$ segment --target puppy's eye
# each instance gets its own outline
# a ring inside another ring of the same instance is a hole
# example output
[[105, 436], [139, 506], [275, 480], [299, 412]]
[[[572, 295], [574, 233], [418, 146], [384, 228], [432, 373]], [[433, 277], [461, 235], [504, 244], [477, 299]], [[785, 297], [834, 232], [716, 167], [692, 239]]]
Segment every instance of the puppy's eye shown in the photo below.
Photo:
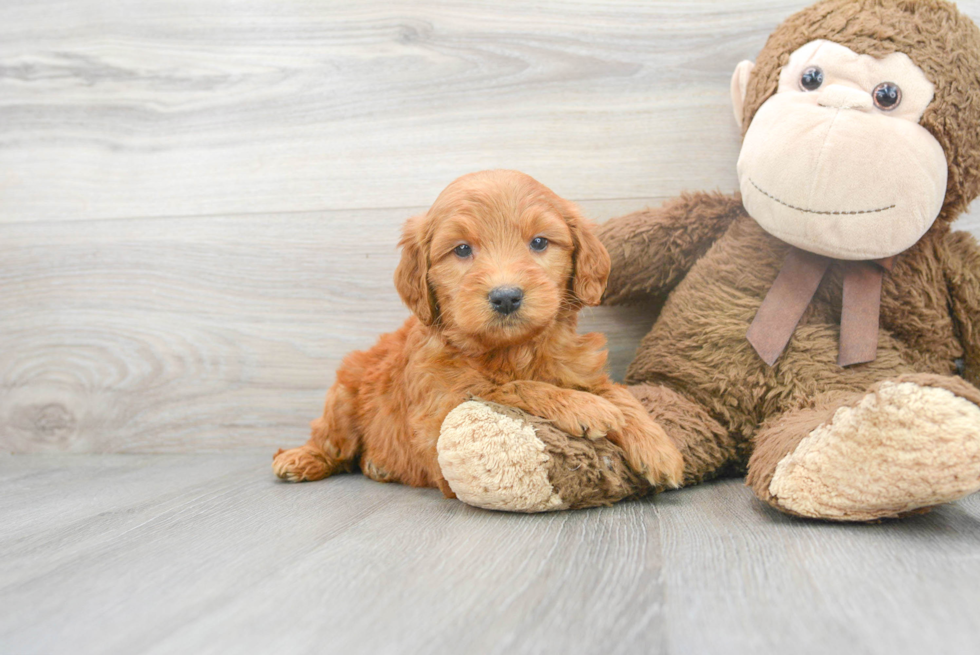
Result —
[[472, 254], [472, 249], [470, 245], [465, 243], [459, 245], [455, 247], [453, 252], [460, 258], [464, 259], [470, 257]]
[[530, 241], [529, 246], [533, 251], [539, 252], [543, 251], [547, 248], [548, 244], [548, 240], [542, 237], [536, 237]]

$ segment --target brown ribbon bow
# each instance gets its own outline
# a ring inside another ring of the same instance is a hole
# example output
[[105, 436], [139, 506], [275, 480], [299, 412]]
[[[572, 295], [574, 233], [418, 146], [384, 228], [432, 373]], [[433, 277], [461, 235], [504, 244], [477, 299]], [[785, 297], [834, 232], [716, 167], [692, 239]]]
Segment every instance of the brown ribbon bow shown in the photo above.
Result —
[[[790, 251], [772, 287], [766, 296], [747, 333], [749, 342], [764, 361], [771, 367], [783, 352], [833, 259], [804, 251], [794, 247]], [[838, 364], [842, 367], [872, 361], [876, 358], [881, 290], [884, 270], [892, 270], [894, 257], [867, 261], [846, 261], [845, 265]]]

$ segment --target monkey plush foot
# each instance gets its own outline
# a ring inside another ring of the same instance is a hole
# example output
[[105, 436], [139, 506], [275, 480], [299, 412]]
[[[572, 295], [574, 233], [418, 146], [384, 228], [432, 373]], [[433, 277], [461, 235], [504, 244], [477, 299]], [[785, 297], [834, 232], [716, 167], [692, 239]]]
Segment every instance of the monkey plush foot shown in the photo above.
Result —
[[457, 498], [468, 504], [487, 509], [527, 513], [608, 505], [628, 497], [644, 494], [651, 490], [649, 483], [629, 468], [622, 450], [604, 438], [593, 440], [569, 436], [546, 421], [515, 409], [480, 400], [472, 400], [462, 404], [451, 412], [444, 421], [437, 447], [439, 463], [444, 477]]
[[791, 513], [808, 517], [850, 521], [864, 521], [897, 516], [958, 499], [980, 489], [980, 406], [944, 388], [921, 385], [910, 381], [885, 382], [854, 405], [839, 408], [830, 420], [815, 428], [786, 456], [777, 464], [768, 489], [773, 505]]

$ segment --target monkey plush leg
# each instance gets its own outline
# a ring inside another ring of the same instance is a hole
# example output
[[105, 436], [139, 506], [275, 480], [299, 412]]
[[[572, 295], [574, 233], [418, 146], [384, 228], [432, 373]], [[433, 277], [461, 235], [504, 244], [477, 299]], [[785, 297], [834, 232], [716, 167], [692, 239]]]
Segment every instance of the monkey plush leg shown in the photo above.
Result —
[[607, 439], [623, 449], [631, 468], [640, 473], [653, 485], [659, 488], [676, 488], [681, 486], [685, 468], [683, 458], [676, 445], [659, 424], [651, 418], [647, 410], [626, 387], [611, 384], [597, 393], [608, 400], [622, 412], [624, 419], [623, 425], [620, 429], [611, 431], [606, 435]]
[[865, 521], [899, 516], [945, 503], [980, 490], [980, 391], [961, 379], [927, 374], [909, 374], [876, 384], [865, 393], [831, 392], [818, 396], [811, 407], [789, 411], [768, 421], [756, 436], [754, 452], [750, 460], [747, 483], [761, 499], [780, 510], [800, 516], [843, 521]]
[[570, 436], [554, 427], [551, 423], [517, 409], [480, 400], [471, 400], [451, 411], [443, 423], [437, 446], [438, 459], [443, 477], [457, 497], [468, 504], [488, 509], [517, 512], [538, 512], [608, 505], [628, 497], [646, 494], [652, 489], [649, 483], [627, 465], [625, 453], [606, 438], [590, 439]]
[[653, 384], [637, 384], [628, 387], [630, 393], [639, 400], [655, 423], [661, 426], [680, 451], [684, 460], [683, 486], [691, 485], [716, 476], [730, 469], [735, 470], [739, 462], [744, 462], [744, 456], [736, 441], [722, 425], [712, 417], [704, 407], [694, 401], [667, 387]]

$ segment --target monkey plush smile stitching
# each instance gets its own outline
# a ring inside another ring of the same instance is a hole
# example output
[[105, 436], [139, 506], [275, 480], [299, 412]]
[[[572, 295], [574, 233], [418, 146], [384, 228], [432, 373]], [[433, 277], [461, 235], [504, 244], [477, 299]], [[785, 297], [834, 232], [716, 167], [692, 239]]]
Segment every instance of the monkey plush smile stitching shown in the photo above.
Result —
[[[833, 258], [855, 261], [844, 269], [839, 365], [848, 366], [876, 359], [882, 276], [893, 265], [893, 257], [915, 244], [934, 222], [942, 208], [947, 180], [946, 158], [940, 143], [918, 122], [934, 97], [935, 87], [905, 53], [896, 52], [879, 59], [821, 38], [796, 49], [780, 73], [777, 90], [758, 110], [746, 131], [737, 167], [745, 210], [769, 233], [799, 249], [792, 250], [747, 333], [748, 340], [766, 363], [772, 365], [784, 350]], [[736, 119], [741, 123], [745, 89], [742, 80], [752, 73], [752, 62], [742, 62], [734, 73], [732, 89]]]
[[[613, 260], [603, 303], [617, 304], [659, 299], [663, 304], [626, 374], [629, 389], [683, 453], [685, 485], [733, 472], [747, 472], [747, 482], [760, 499], [784, 512], [818, 519], [864, 521], [915, 513], [980, 490], [980, 289], [980, 248], [971, 234], [950, 231], [950, 224], [980, 192], [980, 30], [951, 3], [940, 0], [822, 0], [790, 17], [773, 31], [755, 64], [741, 63], [731, 81], [735, 112], [746, 133], [738, 170], [742, 194], [694, 192], [604, 223], [598, 234]], [[767, 364], [746, 338], [747, 328], [764, 309], [764, 299], [784, 285], [796, 310], [782, 353]], [[849, 359], [846, 334], [854, 320], [873, 324], [870, 361], [842, 368]], [[505, 494], [508, 467], [498, 464], [477, 471], [467, 497]], [[564, 476], [563, 484], [599, 488], [589, 477], [596, 466]], [[549, 452], [569, 452], [575, 441], [549, 436]], [[503, 419], [494, 434], [503, 443], [514, 443], [514, 431]], [[553, 470], [542, 464], [539, 478]]]
[[[823, 0], [787, 19], [772, 33], [755, 63], [740, 63], [732, 79], [732, 99], [745, 138], [737, 166], [741, 195], [688, 193], [659, 207], [608, 221], [599, 234], [614, 262], [604, 301], [611, 304], [668, 296], [626, 375], [630, 388], [685, 453], [687, 483], [711, 477], [732, 466], [747, 470], [749, 484], [761, 499], [784, 511], [819, 518], [867, 521], [941, 503], [980, 489], [980, 307], [980, 250], [971, 235], [950, 231], [950, 224], [980, 192], [980, 30], [950, 3], [939, 0]], [[956, 359], [964, 357], [963, 378], [956, 377]]]
[[[859, 54], [844, 46], [820, 38], [796, 50], [780, 73], [777, 91], [757, 111], [746, 131], [737, 166], [745, 210], [770, 234], [801, 249], [821, 255], [846, 260], [872, 260], [896, 255], [915, 244], [934, 222], [943, 205], [947, 181], [946, 157], [937, 139], [918, 123], [934, 96], [934, 86], [905, 53], [893, 53], [881, 59]], [[752, 64], [744, 61], [736, 72], [736, 79], [751, 73]], [[741, 93], [734, 99], [737, 119], [741, 120]]]

